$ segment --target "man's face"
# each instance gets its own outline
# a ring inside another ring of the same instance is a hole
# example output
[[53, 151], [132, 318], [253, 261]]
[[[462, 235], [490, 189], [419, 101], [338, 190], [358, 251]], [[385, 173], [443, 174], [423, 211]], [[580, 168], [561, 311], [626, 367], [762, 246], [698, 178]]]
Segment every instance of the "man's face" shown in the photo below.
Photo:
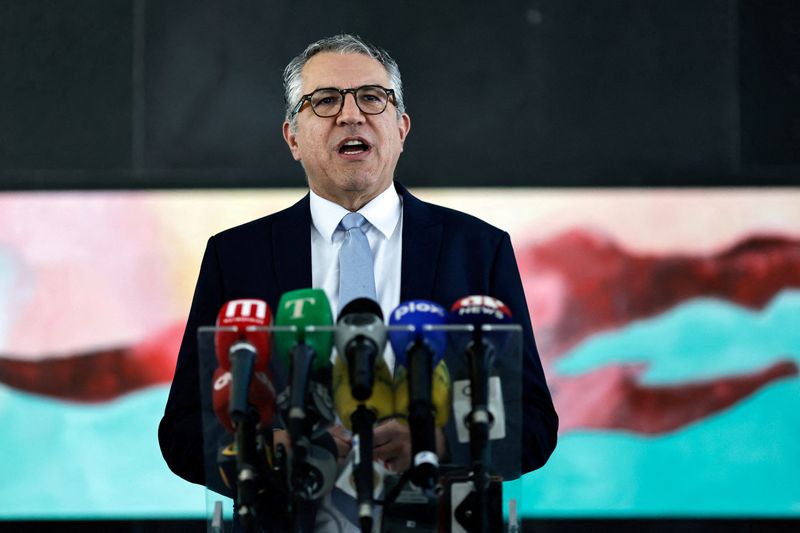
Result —
[[[405, 114], [398, 120], [395, 106], [391, 101], [384, 112], [378, 115], [365, 115], [356, 105], [353, 95], [347, 93], [342, 111], [335, 117], [323, 118], [316, 116], [307, 102], [296, 118], [296, 132], [292, 132], [287, 121], [283, 126], [284, 136], [294, 158], [302, 164], [312, 190], [320, 196], [352, 210], [357, 209], [389, 187], [393, 179], [394, 171], [410, 126], [410, 118]], [[355, 88], [365, 85], [379, 85], [390, 89], [389, 78], [385, 69], [377, 60], [362, 54], [319, 53], [308, 61], [302, 71], [302, 93], [307, 94], [319, 88]], [[358, 141], [358, 147], [345, 147], [347, 141]]]

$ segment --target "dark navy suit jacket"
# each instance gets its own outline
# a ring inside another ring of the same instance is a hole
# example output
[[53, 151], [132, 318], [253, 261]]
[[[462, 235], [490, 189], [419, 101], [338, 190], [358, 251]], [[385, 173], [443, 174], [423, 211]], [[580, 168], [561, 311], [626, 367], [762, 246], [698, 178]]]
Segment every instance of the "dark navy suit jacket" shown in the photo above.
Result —
[[[470, 215], [420, 201], [400, 185], [395, 185], [403, 200], [403, 226], [400, 300], [427, 299], [448, 307], [459, 298], [473, 294], [492, 295], [507, 304], [514, 318], [523, 328], [523, 395], [521, 468], [523, 473], [541, 467], [551, 454], [556, 444], [558, 420], [545, 380], [533, 335], [528, 309], [510, 239], [508, 234]], [[203, 259], [168, 401], [159, 428], [159, 440], [163, 456], [173, 472], [191, 482], [204, 484], [203, 435], [198, 370], [197, 327], [205, 325], [214, 325], [219, 308], [228, 300], [240, 298], [263, 298], [274, 310], [283, 292], [308, 287], [312, 285], [309, 199], [308, 194], [295, 205], [279, 212], [225, 231], [210, 238]]]

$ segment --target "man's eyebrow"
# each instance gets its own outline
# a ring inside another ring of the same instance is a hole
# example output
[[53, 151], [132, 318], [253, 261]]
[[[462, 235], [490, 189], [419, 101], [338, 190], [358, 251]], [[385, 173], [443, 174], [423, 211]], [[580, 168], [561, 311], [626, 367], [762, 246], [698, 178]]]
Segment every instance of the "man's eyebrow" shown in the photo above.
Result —
[[356, 86], [344, 88], [328, 85], [323, 86], [319, 86], [308, 92], [313, 92], [319, 90], [328, 89], [337, 90], [352, 89], [356, 89], [362, 87], [370, 87], [374, 86], [379, 87], [384, 87], [382, 83], [377, 82], [371, 83], [366, 83]]

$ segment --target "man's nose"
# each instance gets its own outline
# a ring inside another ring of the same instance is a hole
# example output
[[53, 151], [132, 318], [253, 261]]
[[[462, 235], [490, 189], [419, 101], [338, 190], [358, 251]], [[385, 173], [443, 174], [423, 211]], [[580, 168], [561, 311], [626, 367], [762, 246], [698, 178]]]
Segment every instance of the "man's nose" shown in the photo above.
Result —
[[[356, 103], [356, 96], [352, 93], [345, 93], [342, 110], [337, 117], [337, 123], [347, 124], [360, 123], [364, 122], [364, 115]], [[352, 99], [347, 97], [352, 96]]]

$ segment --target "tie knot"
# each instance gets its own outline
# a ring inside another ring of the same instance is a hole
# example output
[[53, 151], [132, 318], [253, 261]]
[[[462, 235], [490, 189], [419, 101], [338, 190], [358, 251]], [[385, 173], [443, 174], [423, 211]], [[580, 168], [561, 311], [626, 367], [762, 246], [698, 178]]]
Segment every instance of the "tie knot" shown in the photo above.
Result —
[[346, 232], [351, 229], [356, 228], [362, 229], [362, 233], [363, 231], [362, 226], [367, 222], [366, 218], [362, 215], [358, 213], [353, 213], [351, 212], [343, 217], [340, 223]]

